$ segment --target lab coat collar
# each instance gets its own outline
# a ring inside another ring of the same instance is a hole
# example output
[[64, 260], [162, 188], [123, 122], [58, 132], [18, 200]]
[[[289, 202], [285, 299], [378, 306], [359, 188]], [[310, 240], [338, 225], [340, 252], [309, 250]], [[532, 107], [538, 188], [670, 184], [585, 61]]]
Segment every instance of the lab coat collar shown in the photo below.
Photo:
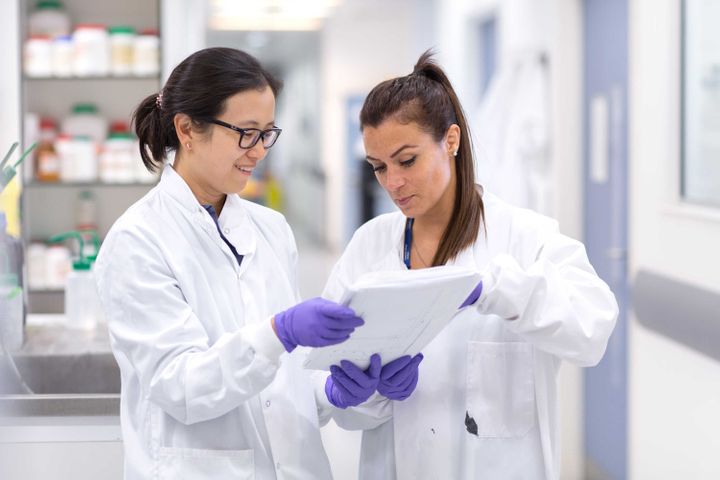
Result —
[[183, 207], [190, 212], [193, 213], [204, 210], [202, 206], [199, 202], [186, 182], [174, 169], [169, 163], [164, 167], [158, 187], [165, 192], [178, 202]]
[[[220, 215], [218, 222], [225, 235], [240, 255], [249, 256], [255, 251], [257, 241], [251, 220], [242, 200], [237, 194], [228, 194]], [[158, 187], [179, 203], [182, 208], [189, 214], [207, 216], [208, 220], [213, 220], [197, 199], [184, 179], [169, 164], [164, 167]], [[207, 224], [211, 226], [210, 231], [216, 228], [213, 224]], [[244, 260], [243, 264], [250, 263]]]

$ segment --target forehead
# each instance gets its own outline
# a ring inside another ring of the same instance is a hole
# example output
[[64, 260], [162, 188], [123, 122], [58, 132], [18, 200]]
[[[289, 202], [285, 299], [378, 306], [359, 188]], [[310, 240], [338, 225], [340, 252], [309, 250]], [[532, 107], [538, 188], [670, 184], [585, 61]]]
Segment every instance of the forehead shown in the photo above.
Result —
[[432, 136], [420, 128], [418, 124], [414, 122], [406, 123], [401, 123], [394, 119], [387, 119], [376, 127], [365, 126], [363, 130], [363, 139], [367, 153], [371, 156], [386, 154], [390, 154], [400, 147], [406, 144], [420, 145], [424, 145], [432, 142]]
[[223, 113], [223, 118], [235, 123], [254, 122], [265, 124], [273, 121], [275, 114], [275, 98], [273, 92], [268, 86], [261, 90], [252, 89], [237, 93], [229, 97], [225, 103], [225, 109]]

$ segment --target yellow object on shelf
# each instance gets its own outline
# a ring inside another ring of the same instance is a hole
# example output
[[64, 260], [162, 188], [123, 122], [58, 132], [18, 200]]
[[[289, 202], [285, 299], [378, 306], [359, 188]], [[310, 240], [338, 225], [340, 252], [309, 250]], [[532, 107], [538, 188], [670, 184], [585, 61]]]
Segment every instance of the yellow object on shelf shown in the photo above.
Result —
[[8, 233], [16, 237], [20, 237], [19, 199], [21, 188], [18, 178], [16, 177], [7, 185], [0, 195], [0, 211], [5, 212], [7, 220], [7, 229]]

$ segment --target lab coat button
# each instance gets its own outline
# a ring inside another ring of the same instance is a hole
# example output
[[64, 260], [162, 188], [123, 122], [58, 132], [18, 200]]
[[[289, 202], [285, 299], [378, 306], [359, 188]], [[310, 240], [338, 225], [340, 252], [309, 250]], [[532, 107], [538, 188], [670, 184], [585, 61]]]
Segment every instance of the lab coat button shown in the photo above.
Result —
[[269, 399], [268, 401], [266, 401], [265, 405], [268, 409], [270, 407], [271, 403], [271, 402]]
[[229, 229], [227, 228], [226, 227], [223, 231], [225, 235], [228, 235], [229, 233]]

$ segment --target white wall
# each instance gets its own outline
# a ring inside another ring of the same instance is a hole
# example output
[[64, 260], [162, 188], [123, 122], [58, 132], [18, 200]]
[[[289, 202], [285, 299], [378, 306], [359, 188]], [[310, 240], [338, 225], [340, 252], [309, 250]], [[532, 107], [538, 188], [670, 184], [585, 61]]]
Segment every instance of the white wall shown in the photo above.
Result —
[[[720, 292], [720, 272], [717, 248], [720, 243], [720, 211], [688, 206], [679, 201], [679, 122], [679, 0], [632, 0], [630, 4], [630, 265], [631, 276], [644, 269]], [[629, 336], [630, 451], [629, 462], [630, 476], [634, 479], [720, 478], [720, 437], [717, 432], [720, 425], [720, 363], [645, 328], [631, 317]]]

